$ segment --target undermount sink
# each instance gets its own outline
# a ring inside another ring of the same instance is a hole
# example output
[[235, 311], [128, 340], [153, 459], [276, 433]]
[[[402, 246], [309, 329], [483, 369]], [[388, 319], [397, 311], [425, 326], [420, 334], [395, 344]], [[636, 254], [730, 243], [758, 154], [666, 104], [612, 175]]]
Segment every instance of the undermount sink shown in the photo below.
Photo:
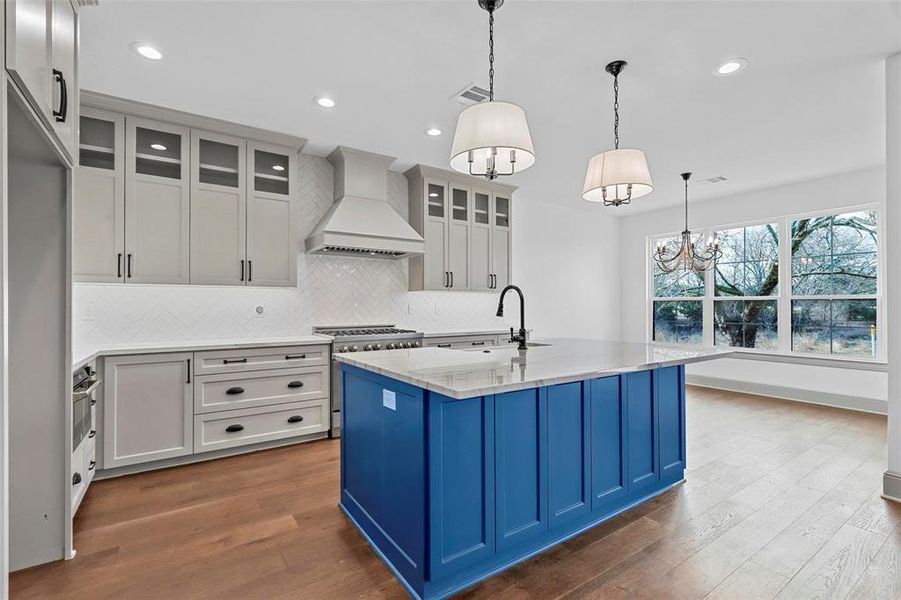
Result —
[[542, 347], [551, 346], [552, 344], [547, 343], [533, 342], [527, 342], [527, 347]]

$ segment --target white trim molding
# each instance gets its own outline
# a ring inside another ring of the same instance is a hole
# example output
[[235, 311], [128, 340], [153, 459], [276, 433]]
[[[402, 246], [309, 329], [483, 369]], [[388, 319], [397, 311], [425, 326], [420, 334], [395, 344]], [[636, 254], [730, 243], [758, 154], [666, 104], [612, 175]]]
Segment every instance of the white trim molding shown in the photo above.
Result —
[[884, 499], [901, 504], [901, 474], [885, 471], [883, 479], [883, 492], [881, 496]]
[[885, 415], [889, 406], [885, 400], [825, 392], [722, 378], [699, 375], [686, 374], [686, 383], [691, 385], [750, 394], [850, 410]]

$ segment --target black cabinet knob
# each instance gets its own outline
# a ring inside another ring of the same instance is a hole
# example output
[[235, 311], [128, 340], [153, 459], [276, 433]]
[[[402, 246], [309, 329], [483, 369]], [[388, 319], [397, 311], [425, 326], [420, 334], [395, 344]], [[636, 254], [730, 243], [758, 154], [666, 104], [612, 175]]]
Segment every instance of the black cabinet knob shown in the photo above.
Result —
[[235, 395], [244, 393], [244, 389], [245, 388], [236, 386], [237, 387], [231, 387], [226, 390], [226, 394], [231, 395]]
[[304, 383], [301, 381], [292, 381], [287, 384], [288, 389], [289, 388], [298, 388], [303, 387]]
[[75, 474], [74, 472], [72, 479], [72, 483], [73, 485], [77, 485], [81, 483], [82, 481], [82, 477], [80, 473], [76, 472]]
[[89, 467], [89, 471], [93, 471], [96, 465], [96, 461], [92, 460], [91, 459]]
[[240, 424], [234, 424], [226, 427], [225, 430], [228, 433], [234, 433], [239, 432], [244, 430], [244, 426]]
[[91, 430], [88, 436], [89, 439], [94, 438], [96, 434], [96, 430]]
[[299, 415], [292, 415], [294, 416], [290, 416], [287, 420], [288, 423], [297, 423], [303, 421], [303, 416]]

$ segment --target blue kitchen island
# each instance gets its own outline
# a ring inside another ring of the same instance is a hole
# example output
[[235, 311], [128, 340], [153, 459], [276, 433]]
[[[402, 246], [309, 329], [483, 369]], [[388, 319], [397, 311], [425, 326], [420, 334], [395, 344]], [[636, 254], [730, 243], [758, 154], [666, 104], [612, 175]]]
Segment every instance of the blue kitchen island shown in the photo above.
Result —
[[683, 480], [685, 465], [685, 364], [725, 356], [726, 351], [556, 338], [522, 351], [513, 346], [474, 351], [431, 348], [338, 354], [341, 365], [342, 421], [340, 506], [414, 598], [444, 598], [602, 522], [657, 495]]

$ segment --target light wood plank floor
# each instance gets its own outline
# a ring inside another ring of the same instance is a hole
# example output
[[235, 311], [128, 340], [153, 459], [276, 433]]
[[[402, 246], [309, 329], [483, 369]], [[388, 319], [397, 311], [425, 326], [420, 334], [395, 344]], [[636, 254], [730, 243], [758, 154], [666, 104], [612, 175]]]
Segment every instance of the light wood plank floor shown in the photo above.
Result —
[[[685, 484], [467, 591], [462, 598], [762, 598], [901, 598], [901, 507], [880, 500], [881, 477], [886, 464], [885, 417], [691, 387], [688, 396], [688, 471]], [[324, 441], [101, 482], [93, 484], [75, 523], [77, 558], [16, 573], [11, 578], [12, 598], [170, 599], [195, 598], [404, 598], [402, 588], [338, 510], [338, 442]]]

